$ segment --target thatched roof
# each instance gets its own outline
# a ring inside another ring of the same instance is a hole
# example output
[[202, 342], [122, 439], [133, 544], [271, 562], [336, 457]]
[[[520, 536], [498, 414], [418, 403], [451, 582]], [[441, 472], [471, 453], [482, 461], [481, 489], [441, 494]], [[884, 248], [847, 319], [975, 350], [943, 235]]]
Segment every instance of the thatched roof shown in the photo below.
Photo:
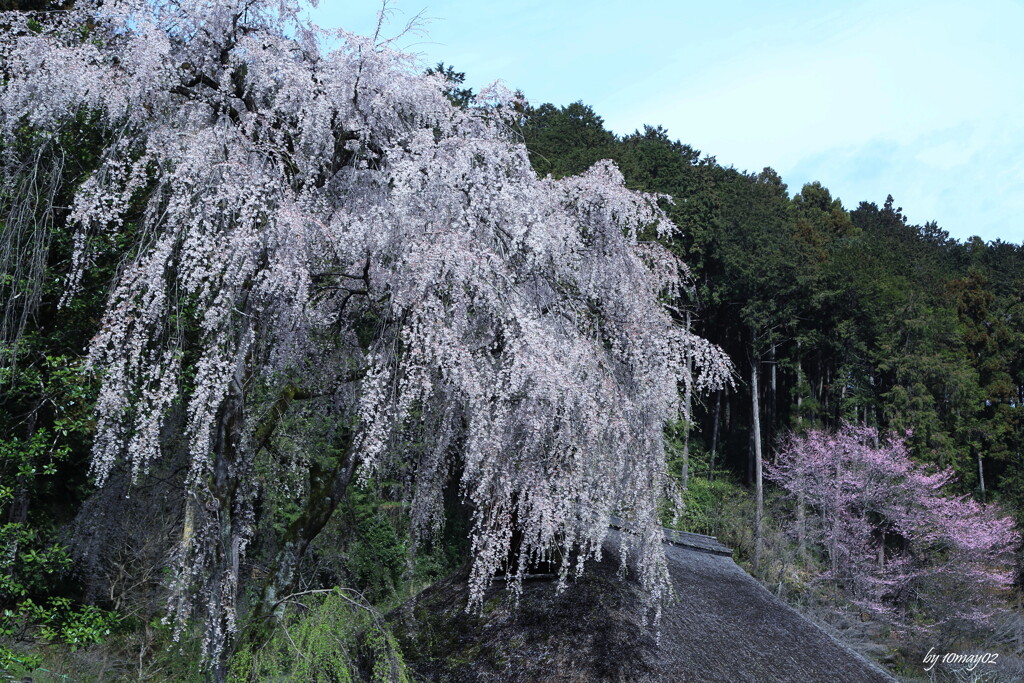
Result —
[[518, 609], [512, 604], [500, 583], [490, 589], [483, 610], [466, 613], [467, 585], [459, 576], [432, 587], [391, 615], [392, 624], [416, 680], [461, 682], [476, 681], [829, 681], [892, 681], [892, 677], [837, 641], [782, 602], [733, 562], [729, 550], [706, 535], [683, 535], [665, 547], [678, 602], [664, 610], [659, 635], [645, 624], [644, 600], [635, 581], [619, 578], [618, 531], [606, 543], [604, 560], [589, 564], [585, 575], [557, 594], [554, 581], [527, 581]]

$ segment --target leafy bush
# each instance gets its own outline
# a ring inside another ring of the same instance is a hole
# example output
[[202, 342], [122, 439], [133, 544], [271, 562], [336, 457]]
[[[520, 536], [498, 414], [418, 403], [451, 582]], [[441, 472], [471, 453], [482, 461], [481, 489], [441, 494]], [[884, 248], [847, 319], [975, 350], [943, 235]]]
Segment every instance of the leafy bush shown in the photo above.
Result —
[[398, 645], [380, 615], [355, 592], [342, 589], [307, 592], [288, 597], [281, 603], [288, 609], [278, 618], [273, 632], [267, 642], [246, 645], [232, 659], [228, 680], [235, 683], [272, 680], [310, 682], [324, 681], [341, 682], [364, 680], [387, 682], [409, 681]]

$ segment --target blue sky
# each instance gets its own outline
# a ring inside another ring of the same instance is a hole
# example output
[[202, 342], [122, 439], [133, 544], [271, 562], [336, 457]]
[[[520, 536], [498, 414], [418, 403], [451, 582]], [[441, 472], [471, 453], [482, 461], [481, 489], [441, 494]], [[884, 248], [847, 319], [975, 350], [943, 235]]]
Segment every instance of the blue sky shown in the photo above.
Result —
[[[740, 169], [776, 168], [794, 193], [806, 182], [819, 180], [852, 209], [863, 199], [881, 204], [890, 193], [912, 223], [935, 220], [954, 237], [1024, 242], [1024, 0], [943, 1], [834, 1], [830, 3], [778, 2], [632, 0], [628, 2], [471, 2], [463, 0], [400, 0], [392, 4], [391, 34], [420, 12], [430, 19], [419, 35], [406, 35], [396, 44], [420, 56], [425, 66], [442, 60], [467, 73], [467, 84], [477, 89], [496, 79], [524, 92], [532, 102], [564, 105], [579, 100], [591, 105], [613, 131], [623, 135], [650, 123], [665, 125], [671, 136]], [[319, 24], [372, 34], [379, 4], [365, 0], [326, 1], [312, 14]]]

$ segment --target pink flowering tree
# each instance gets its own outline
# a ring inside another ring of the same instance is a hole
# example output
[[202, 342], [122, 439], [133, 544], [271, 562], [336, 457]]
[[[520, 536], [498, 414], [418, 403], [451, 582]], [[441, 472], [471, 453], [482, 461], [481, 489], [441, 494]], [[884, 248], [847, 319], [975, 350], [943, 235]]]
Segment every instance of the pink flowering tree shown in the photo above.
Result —
[[[298, 562], [351, 483], [398, 473], [408, 482], [413, 524], [423, 534], [439, 524], [445, 484], [455, 473], [473, 514], [471, 596], [476, 601], [499, 569], [520, 577], [531, 562], [558, 554], [564, 576], [598, 553], [613, 511], [633, 520], [641, 531], [631, 538], [643, 583], [655, 600], [669, 590], [657, 513], [668, 488], [662, 428], [684, 411], [678, 391], [712, 389], [727, 380], [731, 368], [722, 351], [680, 326], [671, 307], [684, 283], [684, 267], [650, 238], [675, 230], [652, 197], [628, 191], [614, 165], [603, 161], [578, 178], [537, 178], [515, 133], [518, 101], [499, 86], [486, 91], [468, 108], [455, 107], [445, 95], [446, 83], [382, 41], [311, 27], [295, 0], [83, 0], [38, 26], [12, 12], [0, 43], [0, 135], [7, 142], [27, 131], [48, 140], [86, 111], [102, 132], [103, 148], [95, 170], [78, 189], [69, 219], [78, 227], [78, 272], [89, 265], [96, 236], [130, 228], [141, 240], [115, 285], [88, 359], [102, 379], [92, 468], [100, 485], [119, 467], [141, 478], [164, 453], [168, 414], [183, 411], [189, 463], [173, 607], [180, 621], [203, 616], [208, 656], [221, 660], [245, 608], [239, 603], [247, 556], [269, 487], [285, 486], [301, 505], [278, 548], [260, 593], [266, 610], [292, 584]], [[331, 458], [299, 434], [282, 435], [282, 416], [304, 411], [320, 420]], [[8, 179], [34, 172], [6, 157]]]
[[846, 424], [834, 432], [813, 430], [804, 435], [789, 437], [781, 447], [776, 464], [768, 468], [768, 476], [806, 506], [807, 516], [799, 515], [795, 530], [802, 542], [818, 547], [825, 564], [817, 579], [833, 584], [841, 595], [859, 607], [897, 623], [905, 623], [912, 612], [935, 624], [957, 621], [985, 625], [1013, 580], [1013, 553], [1021, 541], [1011, 518], [1000, 516], [995, 507], [982, 505], [970, 498], [947, 495], [944, 490], [953, 477], [949, 470], [933, 472], [911, 461], [903, 440], [892, 436], [880, 439], [876, 429]]

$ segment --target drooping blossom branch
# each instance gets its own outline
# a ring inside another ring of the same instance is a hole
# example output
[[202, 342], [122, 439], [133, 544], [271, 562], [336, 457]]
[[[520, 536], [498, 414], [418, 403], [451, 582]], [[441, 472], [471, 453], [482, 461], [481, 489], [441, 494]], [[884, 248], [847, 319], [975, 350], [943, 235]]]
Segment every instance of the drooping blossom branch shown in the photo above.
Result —
[[[516, 135], [517, 98], [496, 86], [464, 110], [450, 104], [442, 77], [424, 75], [413, 59], [372, 40], [339, 31], [340, 49], [322, 50], [326, 33], [304, 22], [300, 2], [246, 0], [84, 1], [41, 27], [7, 31], [0, 45], [0, 67], [7, 77], [0, 92], [0, 135], [8, 142], [25, 130], [56, 131], [83, 110], [93, 113], [107, 140], [96, 168], [76, 193], [71, 219], [79, 228], [77, 263], [88, 267], [92, 234], [132, 229], [139, 252], [117, 280], [89, 360], [103, 378], [92, 468], [100, 484], [123, 462], [139, 477], [163, 452], [162, 430], [173, 405], [184, 405], [190, 468], [175, 606], [182, 620], [199, 607], [207, 616], [207, 652], [216, 659], [238, 626], [240, 570], [256, 524], [254, 460], [269, 437], [260, 417], [288, 410], [288, 400], [261, 405], [254, 388], [287, 382], [328, 397], [347, 426], [347, 465], [364, 481], [398, 469], [411, 473], [413, 524], [421, 533], [438, 524], [444, 483], [456, 470], [473, 512], [471, 594], [476, 601], [510, 554], [514, 530], [523, 536], [513, 576], [523, 576], [530, 563], [561, 552], [564, 577], [600, 552], [612, 512], [628, 517], [645, 533], [625, 537], [636, 547], [642, 581], [655, 602], [669, 589], [658, 527], [658, 501], [667, 488], [662, 428], [680, 414], [679, 387], [714, 388], [729, 380], [730, 366], [722, 351], [674, 323], [662, 300], [681, 291], [683, 267], [666, 250], [639, 237], [654, 225], [661, 235], [675, 230], [653, 198], [627, 190], [615, 165], [602, 161], [580, 177], [538, 180]], [[426, 447], [409, 449], [412, 433]]]

